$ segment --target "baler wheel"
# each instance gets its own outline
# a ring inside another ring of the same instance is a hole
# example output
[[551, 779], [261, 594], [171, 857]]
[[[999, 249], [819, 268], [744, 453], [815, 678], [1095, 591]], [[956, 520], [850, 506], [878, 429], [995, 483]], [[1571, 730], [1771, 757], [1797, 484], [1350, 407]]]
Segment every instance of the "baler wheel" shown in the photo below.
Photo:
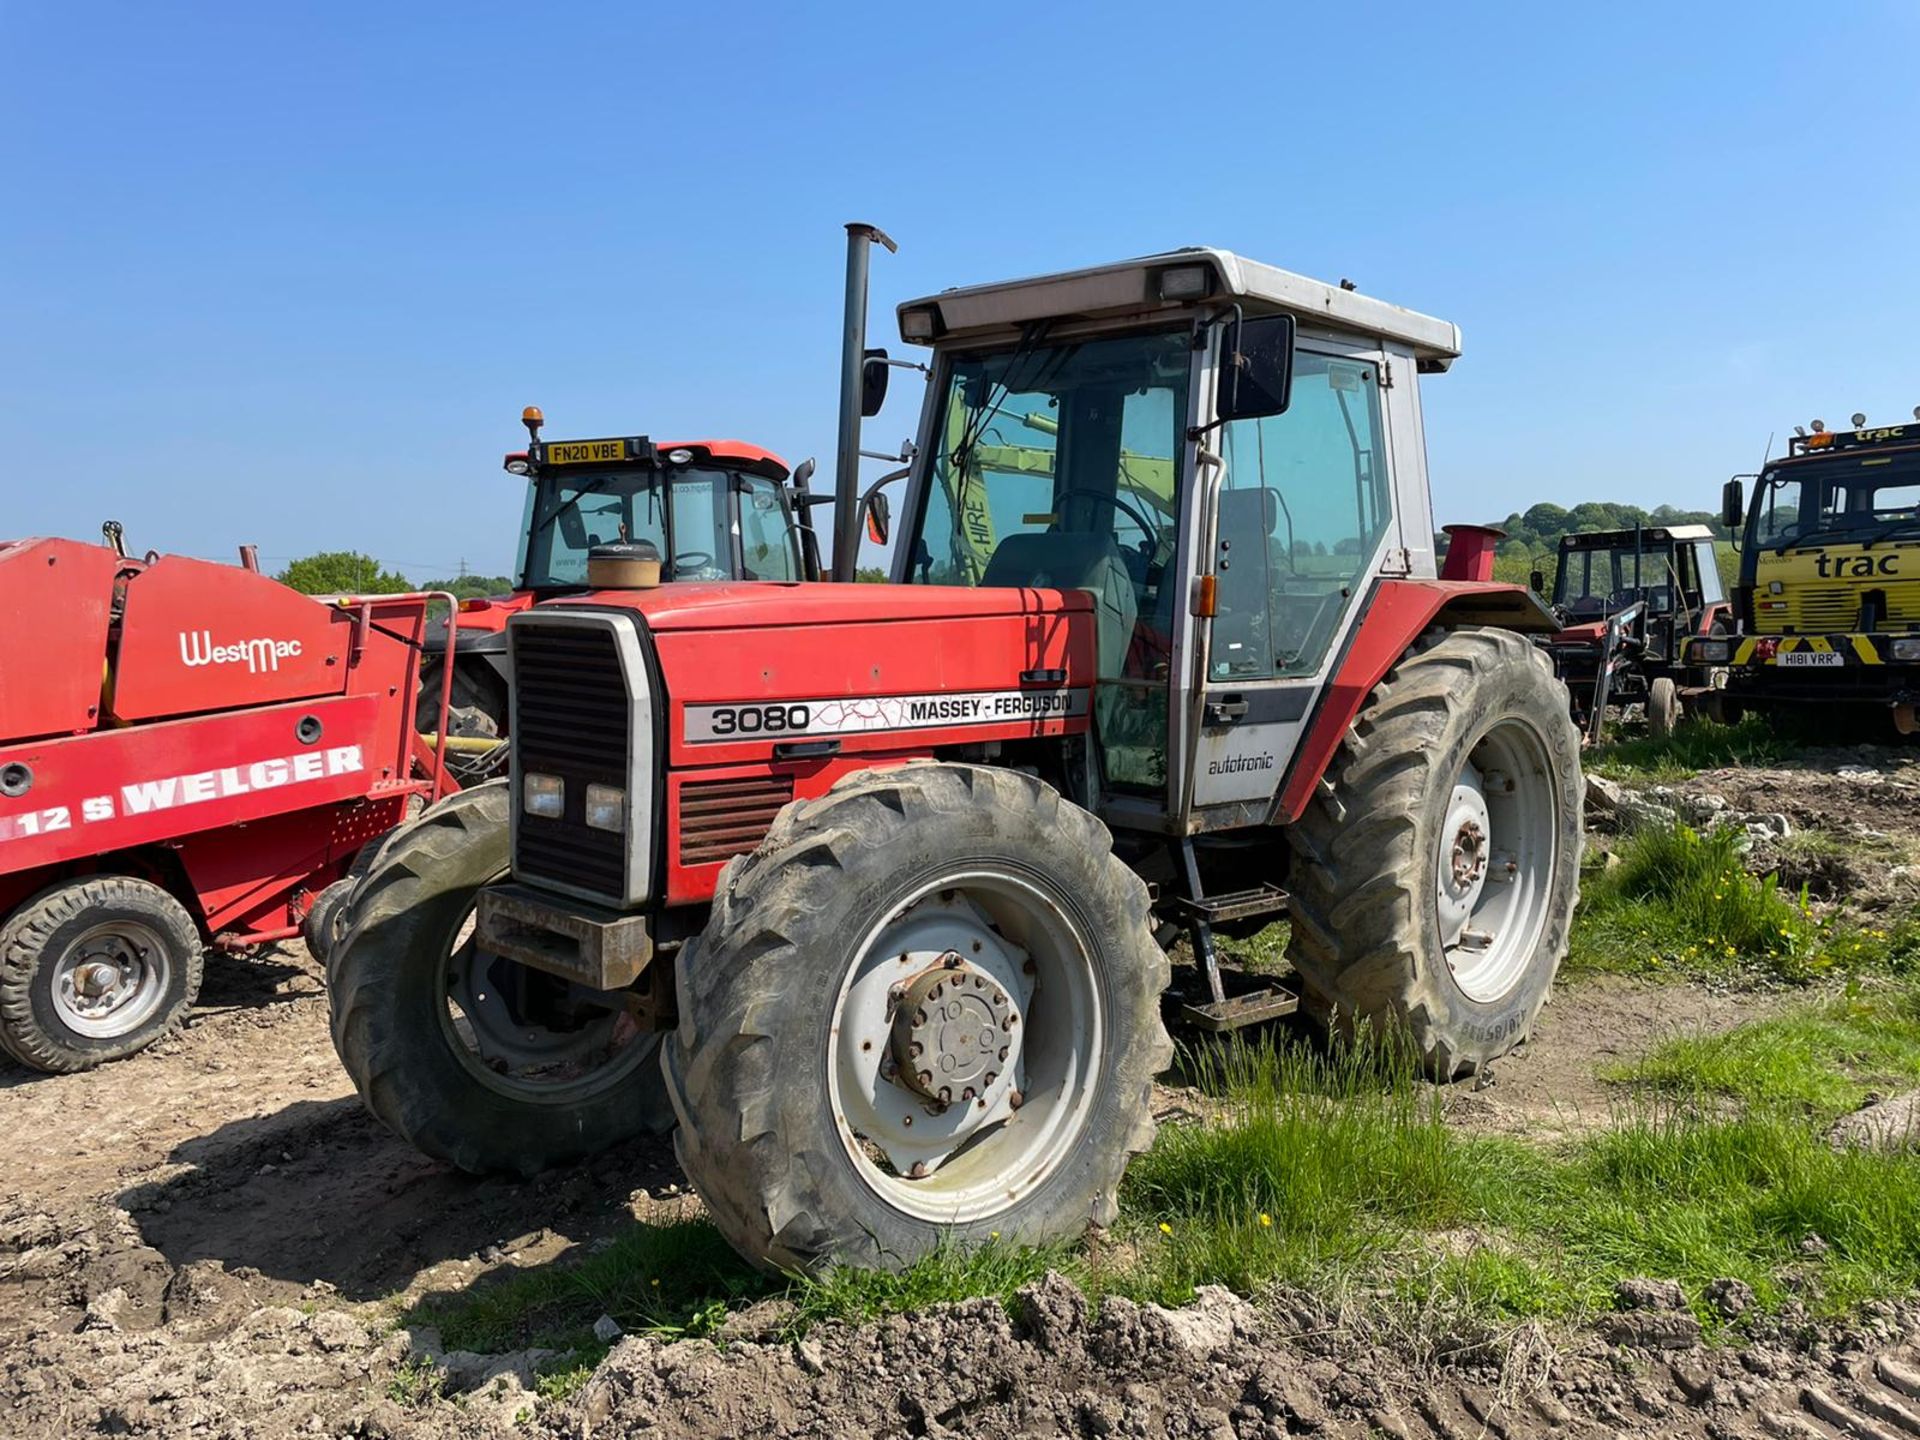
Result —
[[1304, 981], [1306, 1000], [1340, 1035], [1368, 1028], [1408, 1038], [1425, 1069], [1442, 1080], [1476, 1071], [1522, 1042], [1531, 1030], [1564, 955], [1578, 892], [1584, 787], [1567, 698], [1545, 652], [1517, 633], [1466, 627], [1431, 639], [1405, 656], [1371, 694], [1301, 818], [1293, 828], [1289, 958]]
[[76, 1072], [139, 1052], [182, 1024], [200, 989], [205, 951], [198, 927], [183, 905], [158, 885], [136, 878], [110, 875], [68, 880], [43, 891], [16, 910], [0, 929], [0, 1049], [31, 1068], [60, 1073]]
[[332, 1033], [337, 1052], [367, 1107], [392, 1131], [424, 1153], [472, 1172], [503, 1171], [529, 1175], [671, 1123], [658, 1067], [659, 1037], [636, 1029], [620, 994], [591, 991], [489, 954], [478, 947], [471, 920], [477, 892], [509, 871], [508, 783], [496, 781], [450, 796], [380, 842], [372, 867], [352, 892], [345, 932], [328, 966]]
[[1152, 937], [1145, 884], [1113, 855], [1106, 827], [1037, 779], [1011, 770], [925, 762], [848, 776], [825, 796], [787, 806], [758, 850], [723, 872], [707, 929], [683, 948], [675, 965], [680, 1023], [665, 1058], [681, 1162], [722, 1232], [748, 1261], [775, 1271], [842, 1262], [897, 1269], [947, 1243], [1042, 1243], [1071, 1238], [1116, 1216], [1116, 1191], [1130, 1157], [1152, 1142], [1151, 1083], [1172, 1057], [1159, 1009], [1169, 961]]

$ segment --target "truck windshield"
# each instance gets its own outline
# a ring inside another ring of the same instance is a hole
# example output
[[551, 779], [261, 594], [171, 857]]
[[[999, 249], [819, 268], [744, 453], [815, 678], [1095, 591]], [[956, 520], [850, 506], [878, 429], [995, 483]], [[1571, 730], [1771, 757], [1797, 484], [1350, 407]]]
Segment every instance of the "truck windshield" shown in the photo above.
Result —
[[1788, 462], [1764, 472], [1758, 485], [1749, 524], [1749, 544], [1756, 548], [1780, 548], [1820, 540], [1851, 544], [1884, 535], [1920, 532], [1920, 449], [1889, 452], [1845, 452], [1821, 459]]
[[584, 587], [588, 552], [593, 546], [625, 539], [651, 541], [662, 554], [664, 579], [724, 579], [734, 576], [731, 471], [695, 468], [664, 473], [651, 467], [545, 474], [531, 487], [525, 524], [521, 588], [536, 590]]

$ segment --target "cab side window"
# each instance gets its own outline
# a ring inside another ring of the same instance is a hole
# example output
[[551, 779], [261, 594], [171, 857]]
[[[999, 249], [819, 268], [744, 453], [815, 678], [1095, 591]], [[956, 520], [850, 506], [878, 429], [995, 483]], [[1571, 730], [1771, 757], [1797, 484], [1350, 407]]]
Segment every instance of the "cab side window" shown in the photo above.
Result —
[[1231, 422], [1223, 428], [1220, 452], [1226, 462], [1217, 518], [1217, 615], [1213, 623], [1209, 673], [1215, 681], [1300, 677], [1317, 672], [1388, 526], [1391, 509], [1377, 361], [1318, 355], [1302, 350], [1296, 358], [1291, 404], [1283, 415]]

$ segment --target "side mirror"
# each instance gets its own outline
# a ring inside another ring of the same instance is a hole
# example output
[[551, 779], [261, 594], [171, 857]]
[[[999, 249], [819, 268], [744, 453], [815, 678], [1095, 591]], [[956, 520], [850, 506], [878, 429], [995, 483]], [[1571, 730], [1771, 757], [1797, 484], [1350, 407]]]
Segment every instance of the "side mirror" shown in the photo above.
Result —
[[1725, 482], [1722, 493], [1721, 516], [1722, 522], [1729, 530], [1738, 532], [1744, 521], [1745, 507], [1743, 480], [1736, 477]]
[[795, 469], [791, 478], [791, 483], [795, 491], [801, 494], [807, 494], [810, 480], [816, 469], [816, 460], [810, 457], [801, 462]]
[[1545, 572], [1537, 567], [1530, 571], [1529, 580], [1529, 587], [1534, 593], [1543, 595], [1545, 591]]
[[1229, 331], [1222, 357], [1216, 407], [1219, 421], [1262, 418], [1282, 414], [1289, 406], [1295, 345], [1295, 319], [1290, 315], [1274, 315], [1236, 322]]
[[876, 491], [868, 497], [866, 508], [866, 528], [868, 537], [877, 545], [886, 545], [890, 535], [890, 501], [884, 492]]
[[878, 414], [884, 403], [888, 390], [891, 369], [885, 348], [865, 350], [861, 376], [861, 413], [864, 418], [870, 418]]

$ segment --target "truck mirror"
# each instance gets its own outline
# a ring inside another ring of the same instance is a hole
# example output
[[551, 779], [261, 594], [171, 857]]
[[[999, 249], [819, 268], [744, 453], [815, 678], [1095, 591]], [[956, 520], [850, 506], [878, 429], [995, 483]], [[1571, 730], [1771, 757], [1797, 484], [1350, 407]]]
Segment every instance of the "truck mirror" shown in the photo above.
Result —
[[1743, 481], [1736, 477], [1728, 480], [1723, 487], [1722, 498], [1722, 523], [1730, 530], [1737, 531], [1743, 523], [1745, 510]]
[[1222, 421], [1260, 418], [1282, 414], [1289, 406], [1295, 344], [1295, 320], [1291, 315], [1260, 316], [1248, 321], [1236, 321], [1230, 330], [1223, 353], [1216, 404], [1217, 418]]
[[875, 544], [884, 545], [888, 542], [890, 531], [890, 501], [884, 492], [876, 491], [867, 498], [866, 528], [868, 536]]
[[1538, 568], [1533, 568], [1529, 576], [1529, 588], [1537, 594], [1544, 594], [1546, 581], [1544, 571]]
[[862, 370], [861, 415], [869, 419], [878, 414], [884, 403], [888, 389], [891, 369], [885, 348], [865, 350]]

